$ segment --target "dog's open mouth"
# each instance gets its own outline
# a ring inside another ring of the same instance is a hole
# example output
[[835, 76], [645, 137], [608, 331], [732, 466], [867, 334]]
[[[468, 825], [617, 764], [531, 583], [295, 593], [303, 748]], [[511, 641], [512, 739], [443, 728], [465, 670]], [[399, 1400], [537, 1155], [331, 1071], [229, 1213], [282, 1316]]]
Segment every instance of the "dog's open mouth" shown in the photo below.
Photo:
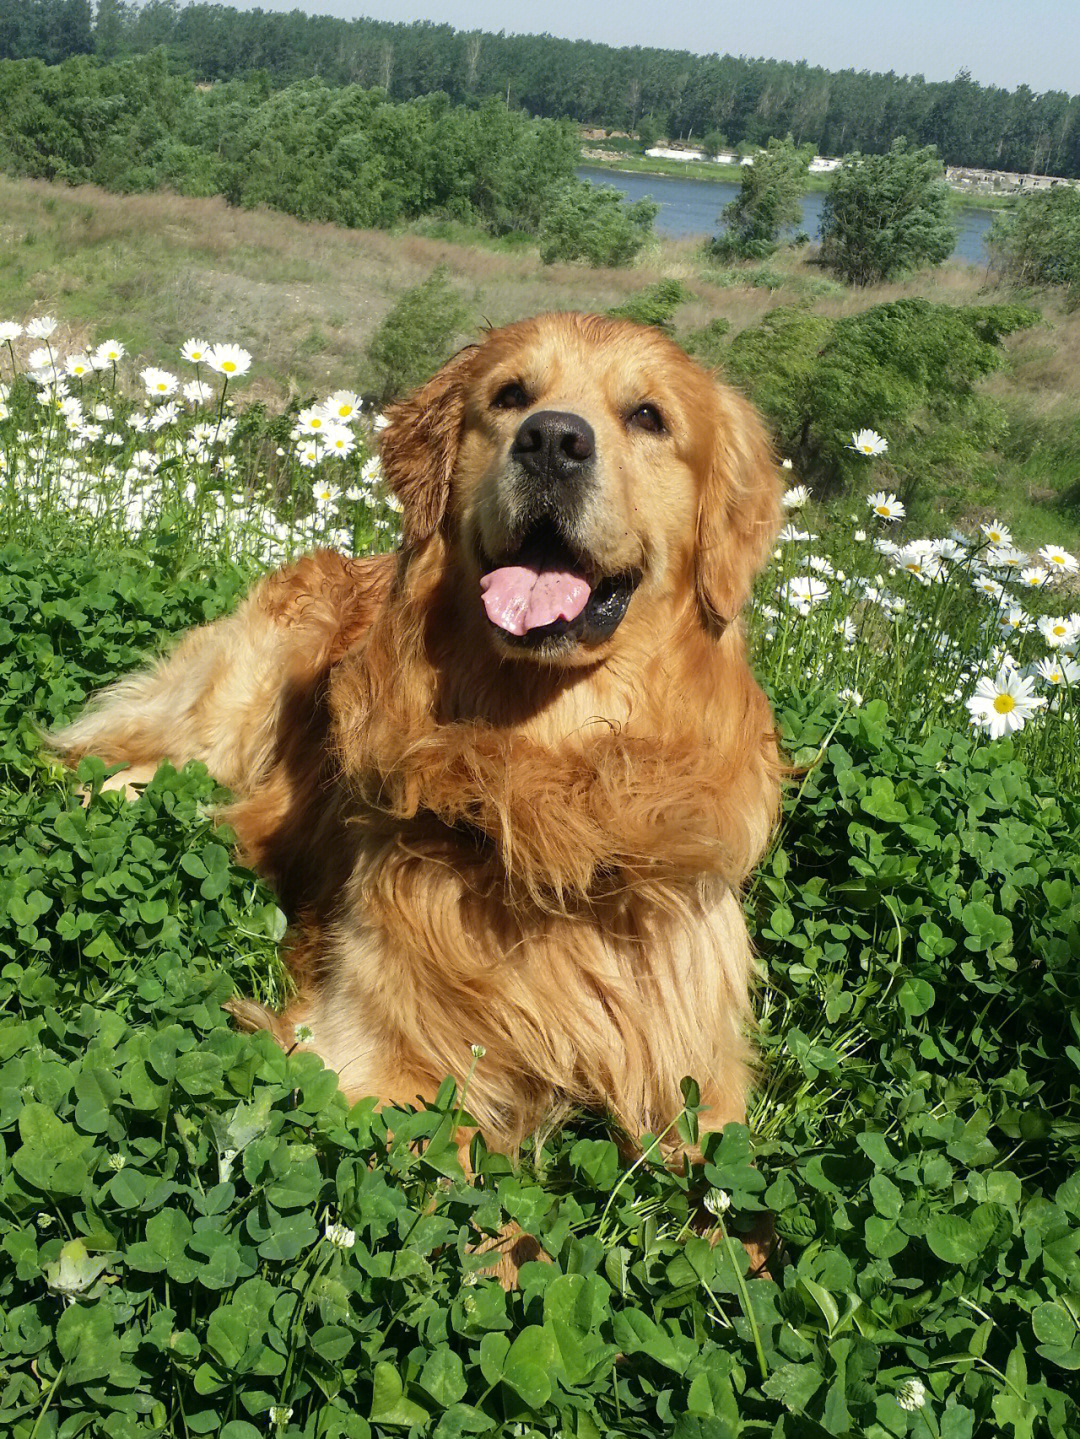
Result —
[[546, 640], [566, 636], [587, 644], [607, 638], [619, 625], [642, 575], [636, 570], [608, 576], [597, 575], [594, 566], [573, 552], [551, 521], [545, 520], [531, 529], [519, 549], [496, 565], [482, 555], [483, 572], [480, 583], [482, 600], [489, 621], [511, 641], [530, 647], [542, 646]]

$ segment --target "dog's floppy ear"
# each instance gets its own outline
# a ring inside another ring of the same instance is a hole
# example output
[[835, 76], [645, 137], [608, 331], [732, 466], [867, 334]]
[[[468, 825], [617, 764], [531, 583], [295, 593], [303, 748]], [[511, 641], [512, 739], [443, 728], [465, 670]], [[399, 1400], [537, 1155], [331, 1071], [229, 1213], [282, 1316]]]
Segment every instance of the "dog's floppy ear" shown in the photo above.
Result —
[[707, 629], [720, 633], [735, 617], [750, 594], [754, 577], [766, 560], [781, 520], [780, 485], [771, 444], [758, 413], [745, 399], [726, 387], [716, 387], [714, 426], [698, 517], [696, 571], [696, 593]]
[[403, 538], [406, 545], [414, 545], [434, 533], [445, 515], [464, 411], [465, 377], [477, 348], [470, 345], [452, 357], [426, 384], [386, 410], [388, 424], [380, 436], [379, 445], [385, 479], [403, 506]]

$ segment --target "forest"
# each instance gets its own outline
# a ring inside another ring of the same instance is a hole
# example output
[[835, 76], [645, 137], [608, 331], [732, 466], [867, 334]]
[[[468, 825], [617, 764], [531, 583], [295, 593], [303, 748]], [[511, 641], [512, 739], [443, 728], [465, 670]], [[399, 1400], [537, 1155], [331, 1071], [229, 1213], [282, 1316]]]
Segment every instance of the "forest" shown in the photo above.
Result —
[[589, 125], [634, 131], [646, 117], [672, 137], [693, 138], [719, 132], [729, 144], [763, 145], [771, 137], [792, 134], [796, 142], [828, 155], [884, 152], [900, 134], [921, 145], [935, 144], [945, 164], [1080, 177], [1080, 96], [979, 85], [963, 70], [950, 82], [929, 83], [922, 77], [826, 69], [774, 60], [637, 47], [620, 48], [547, 36], [464, 32], [426, 22], [403, 24], [235, 9], [221, 5], [152, 0], [142, 6], [112, 0], [7, 0], [0, 15], [0, 59], [39, 58], [54, 64], [79, 53], [109, 60], [166, 46], [170, 70], [188, 72], [199, 82], [217, 82], [263, 71], [275, 88], [315, 74], [329, 84], [380, 88], [399, 102], [440, 91], [456, 103], [472, 105], [494, 95], [536, 117], [570, 118]]
[[223, 194], [231, 203], [248, 207], [264, 204], [306, 220], [327, 220], [354, 227], [385, 227], [434, 212], [500, 233], [511, 229], [537, 233], [553, 186], [590, 190], [573, 176], [579, 149], [576, 127], [566, 122], [533, 119], [493, 99], [472, 108], [454, 104], [441, 92], [395, 105], [381, 92], [352, 85], [332, 87], [313, 77], [274, 91], [263, 75], [204, 88], [169, 73], [163, 48], [148, 55], [108, 65], [80, 55], [52, 67], [37, 60], [0, 63], [0, 101], [6, 121], [0, 133], [0, 169], [12, 176], [95, 184], [124, 193], [168, 188], [189, 195]]

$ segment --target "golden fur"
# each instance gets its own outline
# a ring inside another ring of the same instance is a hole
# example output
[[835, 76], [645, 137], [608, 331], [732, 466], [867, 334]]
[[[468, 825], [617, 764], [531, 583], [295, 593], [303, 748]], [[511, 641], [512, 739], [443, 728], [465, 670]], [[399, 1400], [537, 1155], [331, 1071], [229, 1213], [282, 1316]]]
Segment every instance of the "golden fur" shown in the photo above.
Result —
[[[277, 887], [295, 925], [289, 956], [300, 994], [281, 1017], [241, 1002], [241, 1020], [270, 1027], [288, 1045], [302, 1021], [347, 1094], [403, 1104], [431, 1098], [447, 1072], [462, 1079], [476, 1044], [485, 1048], [467, 1102], [490, 1143], [508, 1148], [568, 1104], [608, 1111], [630, 1138], [666, 1129], [680, 1109], [682, 1077], [698, 1077], [710, 1126], [744, 1117], [752, 959], [738, 895], [775, 822], [780, 769], [770, 712], [747, 664], [738, 613], [777, 529], [779, 489], [767, 441], [755, 413], [655, 331], [601, 317], [549, 315], [491, 332], [391, 411], [381, 444], [386, 479], [403, 504], [404, 540], [399, 554], [358, 561], [321, 551], [262, 581], [233, 615], [187, 635], [170, 657], [110, 689], [55, 742], [71, 758], [90, 752], [130, 767], [118, 780], [144, 781], [160, 761], [200, 759], [238, 798], [227, 814], [251, 863]], [[578, 526], [589, 554], [605, 574], [632, 568], [642, 576], [621, 624], [608, 639], [543, 659], [511, 650], [487, 620], [479, 599], [480, 549], [494, 554], [514, 520], [508, 453], [520, 415], [492, 403], [508, 381], [526, 388], [531, 406], [582, 414], [596, 431], [596, 475]], [[664, 415], [664, 433], [645, 432], [628, 418], [646, 401]]]

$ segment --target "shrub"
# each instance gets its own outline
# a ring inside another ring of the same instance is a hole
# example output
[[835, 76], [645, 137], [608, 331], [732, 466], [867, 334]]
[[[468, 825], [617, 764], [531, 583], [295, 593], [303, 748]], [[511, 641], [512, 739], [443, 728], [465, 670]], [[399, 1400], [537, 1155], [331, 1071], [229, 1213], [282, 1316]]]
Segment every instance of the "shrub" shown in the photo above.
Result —
[[797, 147], [790, 135], [783, 139], [770, 139], [766, 149], [757, 154], [753, 164], [742, 168], [739, 194], [725, 207], [722, 217], [728, 229], [712, 242], [712, 252], [718, 258], [765, 258], [777, 248], [781, 231], [799, 223], [802, 217], [802, 198], [811, 152]]
[[637, 138], [643, 152], [656, 145], [660, 135], [660, 123], [652, 114], [646, 114], [639, 119], [636, 129]]
[[421, 283], [405, 291], [385, 318], [367, 346], [367, 387], [379, 404], [386, 404], [427, 379], [450, 355], [455, 341], [467, 328], [473, 310], [450, 284], [446, 266], [439, 266]]
[[821, 259], [851, 284], [863, 285], [884, 281], [921, 266], [942, 263], [952, 252], [957, 235], [949, 217], [950, 199], [935, 146], [916, 149], [900, 137], [884, 155], [849, 154], [834, 175], [823, 209]]
[[540, 226], [541, 260], [547, 264], [584, 258], [593, 267], [626, 265], [637, 255], [651, 234], [651, 226], [660, 206], [648, 198], [626, 205], [620, 191], [612, 186], [595, 187], [576, 179], [553, 190], [548, 210]]
[[631, 319], [641, 324], [653, 326], [670, 334], [673, 330], [672, 317], [676, 309], [691, 297], [691, 293], [683, 283], [676, 279], [664, 279], [641, 291], [622, 305], [607, 311], [611, 316]]
[[728, 320], [718, 317], [710, 321], [704, 326], [687, 334], [682, 341], [683, 348], [706, 367], [716, 369], [722, 366], [726, 357], [727, 347], [725, 339], [731, 327]]
[[1080, 190], [1069, 186], [1060, 186], [1048, 191], [1034, 193], [1019, 200], [1014, 208], [996, 215], [986, 242], [997, 267], [1007, 279], [1019, 284], [1064, 286], [1070, 308], [1080, 304]]
[[[906, 484], [909, 498], [917, 482], [935, 467], [950, 469], [972, 459], [976, 452], [1001, 434], [1005, 419], [998, 405], [975, 391], [976, 382], [1005, 363], [1000, 341], [1014, 330], [1034, 323], [1038, 313], [1022, 306], [953, 307], [920, 299], [907, 299], [876, 306], [856, 316], [834, 321], [795, 306], [774, 309], [760, 325], [742, 332], [729, 347], [727, 369], [769, 416], [783, 452], [795, 461], [801, 475], [826, 489], [840, 485], [859, 461], [847, 446], [851, 432], [869, 424], [890, 434], [889, 462]], [[928, 449], [928, 435], [944, 441], [933, 456]]]

